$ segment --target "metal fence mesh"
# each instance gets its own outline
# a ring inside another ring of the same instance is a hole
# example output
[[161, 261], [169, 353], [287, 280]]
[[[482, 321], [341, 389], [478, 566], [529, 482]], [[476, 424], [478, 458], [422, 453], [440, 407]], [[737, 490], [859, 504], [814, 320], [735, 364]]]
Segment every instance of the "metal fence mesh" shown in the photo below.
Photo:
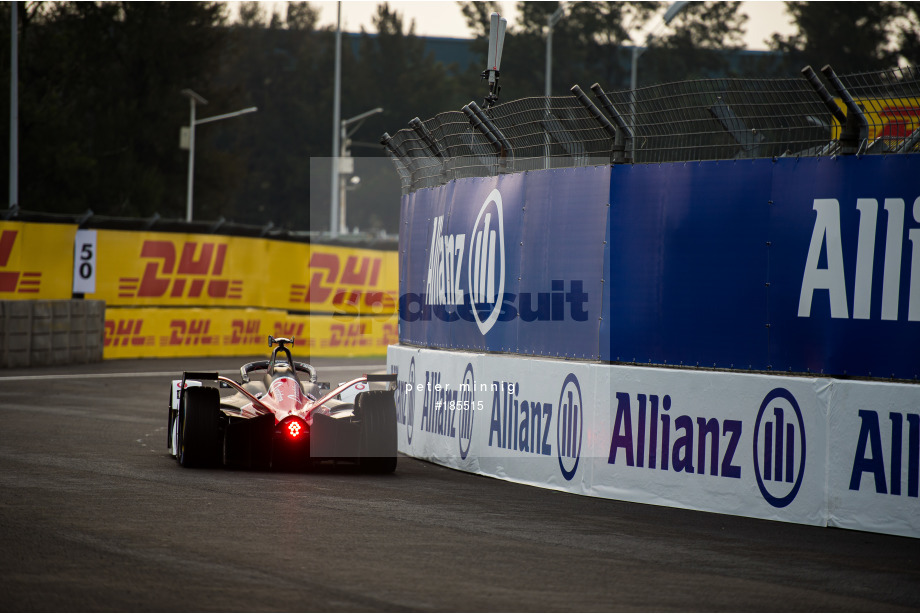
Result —
[[902, 153], [920, 150], [920, 88], [920, 67], [906, 67], [873, 73], [859, 73], [841, 76], [840, 80], [853, 97], [861, 109], [866, 120], [868, 153]]
[[587, 103], [576, 95], [519, 99], [480, 111], [473, 102], [461, 111], [451, 111], [399, 131], [387, 141], [406, 192], [442, 184], [452, 179], [532, 170], [625, 162], [650, 163], [826, 155], [907, 153], [920, 151], [920, 69], [909, 67], [879, 72], [835, 76], [831, 70], [824, 75], [831, 85], [822, 95], [818, 79], [720, 79], [677, 82], [638, 89], [600, 93]]
[[831, 140], [832, 116], [805, 80], [720, 79], [681, 82], [607, 94], [617, 109], [624, 111], [627, 124], [634, 128], [633, 161], [641, 163], [758, 158], [788, 155], [811, 155]]

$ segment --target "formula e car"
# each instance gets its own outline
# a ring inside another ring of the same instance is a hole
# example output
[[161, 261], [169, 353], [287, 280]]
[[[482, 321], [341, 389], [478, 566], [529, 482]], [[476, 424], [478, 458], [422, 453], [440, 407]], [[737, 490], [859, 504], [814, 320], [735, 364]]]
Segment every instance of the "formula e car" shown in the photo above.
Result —
[[[396, 375], [366, 375], [334, 387], [317, 383], [316, 371], [311, 365], [294, 361], [288, 346], [294, 346], [294, 339], [268, 337], [269, 346], [273, 348], [270, 359], [242, 365], [240, 383], [213, 372], [183, 372], [182, 379], [172, 382], [168, 420], [168, 449], [183, 467], [234, 466], [262, 469], [278, 468], [305, 471], [327, 461], [355, 463], [363, 470], [375, 473], [395, 472], [397, 461], [396, 411], [394, 398]], [[235, 390], [233, 394], [221, 397], [219, 387], [205, 386], [203, 382], [216, 382], [218, 386]], [[251, 381], [250, 372], [265, 371], [259, 381]]]

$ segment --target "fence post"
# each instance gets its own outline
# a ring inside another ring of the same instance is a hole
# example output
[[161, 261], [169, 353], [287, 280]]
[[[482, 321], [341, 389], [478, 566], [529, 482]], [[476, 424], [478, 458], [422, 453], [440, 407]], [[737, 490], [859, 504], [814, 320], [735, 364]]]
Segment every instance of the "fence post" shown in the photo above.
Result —
[[437, 160], [439, 167], [439, 172], [444, 180], [447, 180], [446, 157], [427, 129], [419, 118], [415, 116], [409, 123], [410, 126]]
[[631, 154], [633, 150], [632, 146], [634, 135], [632, 130], [623, 117], [618, 111], [609, 98], [597, 82], [590, 87], [593, 93], [607, 112], [613, 119], [617, 127], [617, 140], [616, 145], [623, 148], [623, 155], [622, 162], [627, 163], [633, 162]]
[[576, 99], [612, 138], [613, 142], [610, 160], [613, 164], [623, 160], [623, 148], [621, 144], [618, 150], [618, 131], [614, 125], [609, 120], [586, 95], [580, 87], [576, 83], [570, 90]]

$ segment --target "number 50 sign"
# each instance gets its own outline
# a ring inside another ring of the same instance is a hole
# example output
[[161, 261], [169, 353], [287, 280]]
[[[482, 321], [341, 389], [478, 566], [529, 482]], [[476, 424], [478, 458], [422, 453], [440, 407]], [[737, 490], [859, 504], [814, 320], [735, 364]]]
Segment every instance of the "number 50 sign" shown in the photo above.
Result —
[[81, 293], [88, 294], [95, 293], [96, 277], [96, 260], [97, 232], [93, 230], [77, 230], [75, 235], [74, 254], [73, 293]]

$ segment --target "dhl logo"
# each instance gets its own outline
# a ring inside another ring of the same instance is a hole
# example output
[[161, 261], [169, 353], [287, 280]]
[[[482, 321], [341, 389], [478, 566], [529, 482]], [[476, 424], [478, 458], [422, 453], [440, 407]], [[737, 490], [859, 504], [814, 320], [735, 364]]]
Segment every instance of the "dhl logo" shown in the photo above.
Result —
[[[0, 271], [0, 293], [35, 294], [39, 293], [42, 273], [38, 272], [14, 271]], [[19, 232], [15, 230], [4, 230], [0, 235], [0, 268], [5, 268], [9, 264]]]
[[193, 241], [183, 243], [178, 259], [176, 245], [173, 241], [147, 240], [142, 245], [140, 257], [152, 261], [147, 263], [142, 277], [120, 277], [119, 282], [119, 298], [157, 298], [167, 296], [174, 298], [199, 298], [206, 291], [208, 297], [216, 299], [241, 299], [243, 280], [213, 279], [222, 276], [226, 257], [227, 245], [206, 242], [200, 243]]
[[305, 323], [276, 322], [274, 326], [274, 336], [277, 338], [303, 338]]
[[264, 339], [260, 334], [260, 320], [232, 320], [231, 325], [231, 335], [224, 335], [223, 342], [224, 346], [254, 345], [259, 345], [263, 343]]
[[[920, 126], [920, 98], [902, 98], [900, 99], [856, 99], [857, 104], [862, 108], [868, 124], [868, 139], [870, 143], [879, 138], [894, 142], [900, 141], [906, 138]], [[833, 136], [838, 139], [840, 135], [840, 125], [835, 123]], [[836, 100], [837, 104], [846, 112], [846, 108], [842, 100]]]
[[312, 252], [309, 267], [312, 271], [309, 285], [299, 284], [291, 284], [290, 301], [294, 303], [330, 304], [349, 313], [369, 314], [392, 313], [396, 311], [397, 300], [394, 293], [374, 289], [379, 282], [383, 258], [377, 257], [350, 255], [342, 266], [340, 257], [334, 253]]
[[199, 345], [220, 345], [220, 336], [215, 334], [210, 334], [211, 319], [172, 319], [169, 324], [170, 335], [160, 337], [160, 346], [166, 346]]
[[332, 324], [331, 329], [331, 337], [319, 344], [323, 347], [385, 347], [391, 344], [398, 343], [398, 333], [396, 324], [384, 324], [382, 334], [375, 336], [370, 322], [356, 322], [348, 324]]
[[124, 320], [106, 320], [104, 325], [105, 329], [104, 340], [104, 347], [141, 346], [154, 346], [154, 336], [142, 334], [144, 319], [126, 319]]

